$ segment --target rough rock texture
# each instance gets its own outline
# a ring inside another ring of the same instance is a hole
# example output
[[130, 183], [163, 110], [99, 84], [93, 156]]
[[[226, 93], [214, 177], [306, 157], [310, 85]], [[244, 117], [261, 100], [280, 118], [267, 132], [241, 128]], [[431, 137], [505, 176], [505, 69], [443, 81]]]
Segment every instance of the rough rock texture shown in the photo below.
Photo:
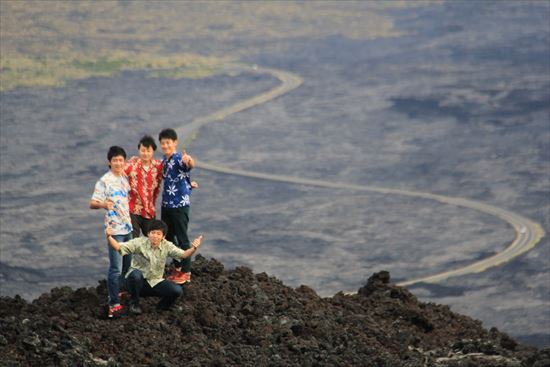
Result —
[[389, 272], [375, 273], [355, 295], [337, 294], [331, 298], [321, 298], [310, 288], [303, 286], [292, 289], [264, 273], [254, 274], [250, 269], [241, 267], [228, 271], [217, 260], [207, 260], [199, 255], [193, 265], [193, 282], [187, 288], [187, 297], [169, 311], [156, 311], [156, 298], [143, 299], [144, 314], [137, 316], [130, 315], [114, 320], [105, 319], [106, 286], [104, 280], [95, 288], [73, 290], [67, 287], [55, 288], [30, 303], [18, 297], [0, 299], [0, 366], [127, 366], [389, 366], [550, 366], [550, 349], [539, 350], [522, 345], [495, 329], [484, 330], [479, 321], [451, 312], [447, 306], [420, 303], [408, 290], [391, 284]]

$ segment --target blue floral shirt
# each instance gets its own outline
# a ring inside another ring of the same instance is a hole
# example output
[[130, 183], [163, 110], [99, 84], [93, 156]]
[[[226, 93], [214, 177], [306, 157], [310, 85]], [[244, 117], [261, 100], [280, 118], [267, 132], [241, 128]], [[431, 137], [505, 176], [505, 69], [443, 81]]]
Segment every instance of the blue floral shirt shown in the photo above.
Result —
[[190, 175], [190, 170], [182, 160], [182, 154], [179, 152], [175, 152], [169, 159], [163, 158], [163, 177], [164, 181], [162, 199], [162, 206], [168, 208], [180, 208], [190, 205], [191, 184]]

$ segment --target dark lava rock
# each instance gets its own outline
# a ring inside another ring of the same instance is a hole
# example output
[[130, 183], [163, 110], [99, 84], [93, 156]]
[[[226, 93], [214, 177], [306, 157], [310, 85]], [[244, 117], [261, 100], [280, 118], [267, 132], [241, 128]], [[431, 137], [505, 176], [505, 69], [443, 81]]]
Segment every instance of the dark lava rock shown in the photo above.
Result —
[[451, 312], [448, 306], [421, 303], [406, 289], [391, 284], [389, 272], [379, 272], [370, 277], [366, 285], [353, 295], [339, 293], [330, 298], [322, 298], [306, 285], [293, 289], [265, 273], [255, 274], [243, 266], [227, 272], [219, 261], [198, 256], [193, 265], [193, 282], [187, 286], [187, 297], [181, 300], [169, 311], [155, 310], [156, 298], [143, 299], [144, 314], [112, 320], [105, 319], [107, 293], [104, 280], [95, 288], [73, 290], [67, 287], [55, 288], [30, 303], [17, 296], [0, 298], [0, 366], [319, 366], [549, 366], [550, 352], [522, 345], [496, 329], [485, 330], [479, 321]]

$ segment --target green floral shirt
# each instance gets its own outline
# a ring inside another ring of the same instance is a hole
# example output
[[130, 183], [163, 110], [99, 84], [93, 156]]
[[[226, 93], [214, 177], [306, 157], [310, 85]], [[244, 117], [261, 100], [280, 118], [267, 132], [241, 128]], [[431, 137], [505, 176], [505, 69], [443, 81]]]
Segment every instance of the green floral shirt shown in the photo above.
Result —
[[132, 254], [131, 266], [125, 276], [127, 277], [132, 271], [137, 269], [142, 272], [143, 276], [152, 288], [163, 280], [163, 276], [167, 257], [181, 259], [183, 255], [184, 251], [165, 239], [164, 238], [157, 248], [154, 249], [148, 237], [140, 237], [120, 244], [120, 248], [119, 252], [123, 255]]

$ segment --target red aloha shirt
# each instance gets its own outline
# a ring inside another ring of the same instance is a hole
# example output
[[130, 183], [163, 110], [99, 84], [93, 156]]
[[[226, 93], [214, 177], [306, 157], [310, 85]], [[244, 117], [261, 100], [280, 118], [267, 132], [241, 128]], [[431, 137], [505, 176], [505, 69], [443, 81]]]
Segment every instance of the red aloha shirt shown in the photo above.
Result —
[[163, 165], [161, 160], [153, 159], [149, 167], [145, 170], [139, 157], [134, 156], [126, 162], [125, 172], [128, 178], [130, 187], [129, 198], [129, 208], [131, 214], [139, 215], [145, 218], [150, 219], [155, 218], [155, 205], [160, 188], [160, 183], [162, 179]]

